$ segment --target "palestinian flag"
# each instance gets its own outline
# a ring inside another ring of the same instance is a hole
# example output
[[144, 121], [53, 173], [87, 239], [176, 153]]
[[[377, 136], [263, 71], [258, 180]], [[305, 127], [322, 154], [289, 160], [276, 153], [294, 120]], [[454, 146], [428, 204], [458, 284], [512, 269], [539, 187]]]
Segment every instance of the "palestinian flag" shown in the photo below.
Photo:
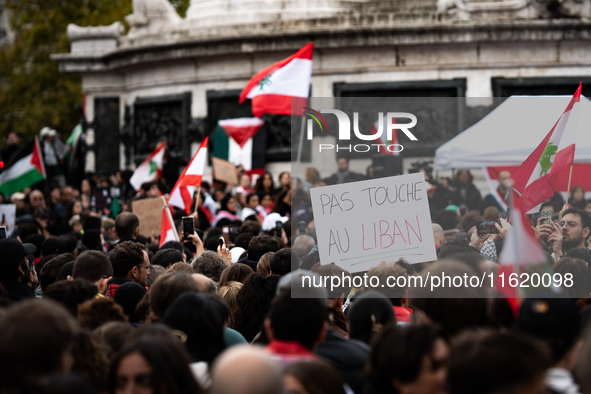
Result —
[[5, 196], [21, 191], [27, 187], [31, 186], [45, 179], [46, 175], [39, 141], [35, 138], [16, 153], [15, 157], [8, 163], [4, 170], [0, 175], [0, 192]]
[[139, 165], [131, 177], [129, 181], [136, 191], [139, 191], [144, 183], [153, 181], [162, 175], [163, 163], [163, 159], [166, 147], [166, 142], [162, 141], [157, 145], [155, 150]]
[[263, 171], [265, 166], [266, 140], [266, 133], [261, 128], [265, 122], [258, 118], [237, 118], [219, 121], [212, 138], [213, 146], [212, 155], [217, 158], [228, 161], [236, 165], [242, 165], [245, 171], [250, 175]]

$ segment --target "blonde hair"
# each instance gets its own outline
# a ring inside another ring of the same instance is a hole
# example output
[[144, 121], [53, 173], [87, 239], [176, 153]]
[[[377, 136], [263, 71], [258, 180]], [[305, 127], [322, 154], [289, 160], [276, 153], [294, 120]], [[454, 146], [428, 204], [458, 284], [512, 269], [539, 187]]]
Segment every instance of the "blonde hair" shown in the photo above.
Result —
[[171, 272], [176, 271], [184, 272], [190, 275], [192, 275], [194, 272], [193, 268], [188, 263], [182, 262], [177, 262], [168, 267], [169, 268], [165, 271], [167, 272]]
[[267, 252], [260, 258], [258, 263], [257, 266], [257, 272], [261, 273], [265, 277], [269, 275], [270, 275], [270, 262], [275, 252]]
[[237, 295], [240, 290], [243, 286], [241, 282], [231, 281], [225, 286], [223, 286], [218, 289], [218, 295], [225, 300], [229, 307], [230, 311], [228, 319], [228, 327], [233, 328], [235, 327], [235, 316], [237, 308]]

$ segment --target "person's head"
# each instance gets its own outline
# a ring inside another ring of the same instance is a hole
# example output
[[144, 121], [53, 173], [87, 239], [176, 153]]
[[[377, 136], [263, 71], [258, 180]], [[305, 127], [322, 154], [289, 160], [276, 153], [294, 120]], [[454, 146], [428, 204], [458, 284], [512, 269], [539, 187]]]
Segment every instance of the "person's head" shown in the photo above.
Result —
[[302, 259], [313, 249], [316, 244], [315, 240], [310, 235], [302, 234], [297, 236], [293, 242], [292, 247], [298, 259]]
[[108, 257], [104, 252], [94, 251], [87, 251], [82, 253], [76, 258], [73, 269], [73, 278], [76, 279], [80, 278], [88, 280], [96, 285], [99, 293], [104, 295], [113, 276], [113, 269]]
[[291, 289], [285, 289], [280, 292], [272, 302], [267, 319], [265, 321], [265, 331], [268, 337], [271, 341], [276, 340], [297, 342], [302, 346], [312, 351], [316, 348], [317, 345], [323, 342], [327, 332], [326, 315], [326, 311], [325, 307], [318, 299], [310, 298], [292, 298], [291, 293]]
[[479, 211], [475, 210], [466, 213], [463, 217], [461, 221], [461, 225], [464, 231], [464, 232], [468, 232], [471, 228], [475, 226], [477, 221], [482, 219]]
[[134, 213], [130, 212], [122, 212], [116, 217], [115, 224], [115, 233], [119, 239], [125, 240], [130, 239], [136, 239], [139, 234], [139, 225], [140, 225], [138, 217]]
[[125, 241], [116, 245], [109, 255], [109, 259], [112, 265], [114, 278], [131, 280], [138, 283], [143, 284], [146, 280], [150, 273], [150, 264], [148, 256], [141, 245], [132, 241]]
[[571, 193], [570, 193], [573, 200], [578, 201], [583, 201], [585, 196], [585, 191], [582, 186], [578, 185], [576, 185], [571, 189]]
[[187, 338], [185, 345], [194, 362], [204, 361], [211, 365], [215, 359], [226, 347], [224, 340], [224, 328], [226, 321], [225, 317], [220, 312], [214, 299], [215, 295], [201, 294], [194, 292], [189, 292], [181, 295], [170, 305], [163, 317], [163, 322], [173, 330], [179, 330], [186, 334]]
[[263, 208], [270, 209], [272, 208], [273, 200], [272, 196], [268, 193], [264, 193], [264, 194], [260, 196], [260, 203], [259, 203]]
[[57, 243], [57, 254], [70, 253], [76, 256], [77, 254], [78, 242], [75, 236], [69, 234], [59, 236]]
[[236, 263], [227, 267], [222, 271], [218, 285], [219, 289], [220, 287], [228, 285], [228, 283], [233, 281], [238, 282], [243, 284], [246, 278], [254, 272], [251, 267], [245, 264], [240, 263]]
[[458, 171], [456, 179], [460, 184], [467, 184], [472, 182], [473, 178], [470, 172], [471, 171], [465, 170], [460, 170], [462, 171]]
[[270, 275], [270, 263], [272, 258], [275, 253], [273, 252], [268, 252], [261, 256], [257, 265], [257, 272], [258, 272], [264, 275], [262, 276], [266, 276]]
[[383, 295], [375, 291], [368, 291], [357, 297], [352, 305], [347, 317], [350, 331], [350, 337], [361, 341], [370, 344], [372, 339], [382, 331], [384, 326], [390, 323], [395, 324], [396, 318], [390, 301]]
[[186, 273], [190, 275], [194, 273], [194, 271], [190, 264], [183, 262], [177, 262], [168, 267], [169, 268], [165, 271], [168, 272], [177, 271]]
[[240, 186], [241, 186], [245, 189], [250, 189], [251, 187], [251, 178], [248, 174], [244, 173], [243, 172], [240, 176], [239, 180]]
[[203, 293], [216, 294], [217, 290], [216, 284], [213, 280], [202, 274], [198, 273], [192, 273], [191, 277], [198, 287], [198, 292]]
[[41, 234], [32, 234], [25, 239], [23, 243], [26, 244], [31, 244], [35, 246], [36, 250], [33, 255], [35, 258], [39, 258], [41, 255], [41, 249], [44, 239], [45, 241], [45, 236]]
[[35, 210], [44, 208], [45, 203], [44, 196], [42, 192], [38, 190], [34, 190], [30, 193], [29, 198], [30, 204], [33, 211]]
[[443, 210], [438, 213], [434, 216], [433, 222], [440, 225], [444, 231], [447, 230], [455, 229], [459, 221], [459, 218], [457, 212], [448, 210]]
[[439, 247], [443, 244], [444, 232], [443, 228], [439, 224], [435, 223], [432, 223], [432, 227], [435, 245]]
[[337, 159], [337, 165], [338, 171], [342, 172], [348, 170], [349, 164], [349, 159], [345, 157], [341, 157]]
[[82, 244], [89, 250], [102, 251], [102, 243], [100, 230], [93, 228], [85, 230], [82, 236]]
[[[565, 295], [574, 298], [585, 298], [589, 296], [589, 291], [585, 279], [587, 275], [588, 269], [586, 262], [577, 258], [573, 258], [566, 256], [561, 258], [553, 265], [552, 270], [555, 273], [560, 274], [561, 278], [569, 278], [568, 274], [572, 280], [568, 287], [562, 282], [560, 287]], [[586, 248], [584, 250], [588, 252]]]
[[146, 335], [131, 341], [112, 362], [109, 377], [109, 388], [111, 394], [141, 393], [160, 394], [176, 394], [195, 393], [199, 394], [203, 392], [201, 388], [195, 379], [189, 366], [190, 360], [189, 356], [181, 343], [169, 335], [150, 336]]
[[0, 282], [15, 281], [22, 281], [26, 283], [29, 279], [30, 267], [27, 256], [33, 254], [36, 249], [34, 245], [30, 244], [22, 244], [14, 238], [6, 238], [1, 240], [0, 241], [0, 256], [2, 256], [0, 264]]
[[246, 197], [246, 207], [253, 209], [257, 209], [256, 208], [259, 204], [259, 196], [255, 193], [249, 193]]
[[75, 256], [69, 253], [58, 255], [46, 263], [41, 270], [39, 274], [39, 278], [42, 292], [43, 291], [44, 293], [47, 287], [55, 282], [63, 266], [75, 260]]
[[576, 358], [576, 346], [582, 326], [582, 319], [574, 299], [570, 298], [527, 298], [521, 306], [518, 319], [515, 327], [517, 331], [526, 335], [540, 339], [548, 345], [550, 352], [550, 359], [553, 367], [562, 362], [562, 368], [571, 369]]
[[461, 254], [468, 253], [472, 253], [472, 249], [471, 249], [469, 244], [466, 240], [462, 239], [453, 239], [441, 245], [438, 251], [438, 259], [450, 258], [456, 255]]
[[[235, 247], [240, 247], [246, 250], [248, 247], [248, 245], [254, 236], [253, 234], [249, 232], [244, 232], [246, 233], [240, 233], [235, 239]], [[249, 220], [245, 222], [255, 222], [250, 220]]]
[[330, 365], [323, 361], [307, 360], [305, 361], [299, 361], [288, 365], [283, 372], [284, 389], [286, 393], [329, 394], [345, 394], [343, 377]]
[[[367, 290], [373, 290], [387, 297], [393, 306], [406, 306], [408, 294], [408, 287], [407, 283], [408, 275], [404, 267], [398, 264], [381, 264], [368, 270], [368, 276], [375, 277], [380, 281], [378, 285], [374, 290], [372, 286], [365, 289]], [[391, 286], [391, 284], [396, 284], [396, 286]]]
[[567, 251], [573, 248], [584, 248], [587, 240], [591, 232], [591, 216], [585, 211], [575, 208], [571, 208], [564, 211], [560, 225], [562, 229], [563, 240], [562, 243], [562, 247]]
[[229, 212], [235, 214], [237, 211], [237, 206], [236, 199], [230, 195], [227, 195], [221, 200], [220, 205], [220, 210]]
[[123, 308], [123, 312], [130, 322], [138, 322], [139, 320], [135, 313], [137, 306], [146, 294], [147, 290], [143, 285], [135, 282], [126, 282], [117, 287], [113, 296], [113, 300]]
[[227, 303], [229, 310], [229, 315], [227, 324], [231, 328], [235, 328], [235, 316], [237, 308], [237, 297], [238, 293], [243, 286], [242, 282], [230, 281], [225, 285], [218, 288], [217, 294]]
[[216, 253], [212, 251], [204, 251], [202, 254], [195, 258], [191, 264], [192, 268], [196, 273], [200, 273], [210, 278], [215, 282], [219, 282], [222, 273], [227, 266], [223, 259]]
[[238, 345], [232, 347], [221, 354], [214, 364], [211, 372], [212, 380], [212, 394], [280, 394], [284, 393], [283, 391], [280, 368], [277, 362], [271, 358], [269, 354], [260, 348], [243, 345]]
[[498, 208], [493, 206], [489, 206], [483, 211], [483, 215], [482, 220], [489, 221], [494, 221], [499, 220], [501, 216], [500, 212]]
[[168, 307], [182, 294], [188, 292], [200, 292], [200, 288], [190, 275], [183, 272], [176, 272], [168, 272], [161, 276], [155, 281], [150, 289], [150, 303], [152, 311], [157, 319], [161, 320]]
[[267, 191], [269, 192], [273, 192], [274, 187], [274, 183], [272, 175], [270, 172], [266, 171], [262, 176], [257, 179], [256, 184], [255, 190], [260, 193]]
[[[259, 234], [261, 230], [261, 226], [259, 222], [251, 220], [246, 220], [240, 227], [239, 235], [236, 240], [236, 242], [238, 241], [238, 237], [239, 237], [244, 234], [251, 234], [253, 237], [258, 235]], [[241, 245], [242, 247], [246, 249], [248, 245], [247, 243], [246, 246]]]
[[270, 275], [266, 277], [259, 273], [252, 273], [245, 281], [237, 296], [236, 328], [248, 341], [252, 341], [256, 334], [262, 330], [264, 319], [267, 313], [272, 299], [275, 293], [279, 277], [276, 275]]
[[544, 380], [544, 375], [550, 364], [544, 348], [537, 343], [527, 338], [509, 334], [504, 334], [493, 332], [477, 332], [465, 334], [455, 342], [450, 355], [448, 378], [449, 394], [478, 394], [501, 393], [528, 394], [542, 394], [547, 392]]
[[184, 261], [182, 252], [178, 250], [170, 248], [162, 249], [157, 252], [153, 257], [151, 261], [152, 265], [157, 265], [167, 268], [171, 265], [175, 263]]
[[279, 249], [279, 243], [277, 239], [273, 237], [266, 235], [258, 235], [253, 238], [250, 242], [247, 249], [247, 255], [250, 260], [258, 262], [261, 256], [268, 252], [277, 252]]
[[45, 299], [51, 299], [63, 305], [73, 316], [77, 316], [78, 306], [88, 300], [95, 298], [98, 293], [97, 288], [95, 284], [83, 279], [75, 279], [73, 280], [65, 280], [59, 281], [47, 287], [43, 295]]
[[64, 373], [68, 371], [67, 351], [77, 329], [75, 320], [64, 307], [53, 301], [32, 299], [20, 302], [8, 309], [0, 318], [0, 383], [0, 387], [6, 389], [22, 387], [26, 384], [34, 384], [41, 376], [56, 372]]
[[122, 307], [110, 298], [102, 297], [100, 298], [96, 298], [86, 301], [79, 305], [78, 310], [78, 320], [82, 328], [92, 331], [102, 325], [112, 321], [121, 322], [126, 322], [126, 317]]
[[143, 194], [149, 197], [156, 197], [160, 196], [161, 193], [157, 181], [150, 181], [152, 182], [147, 182], [142, 184], [141, 187]]
[[449, 348], [439, 331], [435, 328], [423, 325], [412, 325], [401, 327], [390, 325], [384, 329], [381, 334], [373, 344], [369, 360], [369, 385], [372, 392], [388, 394], [419, 393], [445, 393], [445, 385], [447, 373], [447, 362], [449, 355]]
[[270, 273], [273, 275], [277, 275], [282, 276], [292, 271], [292, 264], [295, 268], [299, 265], [298, 260], [294, 252], [291, 248], [283, 248], [276, 252], [271, 259], [270, 264]]
[[504, 195], [507, 191], [507, 189], [505, 185], [506, 181], [510, 179], [511, 178], [511, 174], [510, 172], [505, 170], [506, 171], [501, 171], [498, 175], [499, 189]]

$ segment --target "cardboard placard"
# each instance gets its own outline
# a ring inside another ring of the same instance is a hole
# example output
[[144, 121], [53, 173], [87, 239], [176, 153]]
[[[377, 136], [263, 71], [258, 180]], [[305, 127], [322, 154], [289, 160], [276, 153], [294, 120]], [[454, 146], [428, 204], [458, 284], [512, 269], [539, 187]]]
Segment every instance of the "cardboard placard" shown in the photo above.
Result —
[[236, 166], [228, 161], [212, 157], [213, 170], [215, 175], [215, 179], [236, 185], [238, 182], [236, 171]]
[[132, 202], [132, 212], [138, 216], [140, 224], [139, 228], [140, 234], [146, 237], [150, 237], [153, 231], [156, 236], [160, 235], [162, 223], [162, 218], [163, 208], [166, 203], [165, 197], [158, 197], [156, 198], [149, 198], [138, 200]]
[[321, 264], [333, 263], [350, 272], [366, 271], [376, 266], [383, 260], [391, 264], [403, 257], [408, 263], [417, 263], [436, 260], [436, 256], [426, 186], [423, 173], [412, 174], [315, 188], [310, 190]]

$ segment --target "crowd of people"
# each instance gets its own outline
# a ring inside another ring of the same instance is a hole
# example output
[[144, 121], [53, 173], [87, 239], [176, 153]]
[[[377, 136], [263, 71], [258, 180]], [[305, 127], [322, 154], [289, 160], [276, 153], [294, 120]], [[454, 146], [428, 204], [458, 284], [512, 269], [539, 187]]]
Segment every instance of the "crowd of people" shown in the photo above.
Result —
[[[195, 225], [193, 233], [183, 233], [182, 217], [188, 214], [176, 208], [173, 217], [181, 239], [160, 244], [156, 236], [142, 233], [142, 224], [133, 210], [134, 201], [159, 196], [171, 190], [162, 180], [146, 183], [138, 193], [128, 185], [130, 173], [90, 174], [77, 188], [50, 182], [46, 188], [31, 188], [2, 198], [17, 205], [16, 230], [0, 243], [0, 393], [69, 393], [358, 394], [407, 393], [494, 394], [591, 393], [591, 333], [588, 323], [591, 282], [591, 252], [587, 249], [591, 226], [583, 191], [575, 187], [568, 205], [556, 198], [542, 205], [542, 210], [552, 210], [552, 217], [536, 217], [531, 223], [555, 273], [575, 273], [574, 286], [560, 288], [566, 298], [535, 291], [520, 301], [502, 298], [494, 289], [455, 289], [453, 293], [430, 293], [423, 289], [375, 287], [315, 289], [304, 298], [295, 297], [303, 276], [340, 277], [353, 275], [332, 262], [320, 261], [309, 194], [310, 188], [359, 180], [362, 176], [349, 171], [347, 159], [340, 159], [337, 174], [322, 180], [316, 168], [306, 170], [306, 179], [293, 182], [289, 173], [264, 173], [254, 183], [248, 174], [239, 170], [239, 185], [204, 181], [191, 210]], [[503, 201], [508, 193], [502, 181], [511, 174], [499, 173], [500, 185], [495, 194], [482, 199], [468, 171], [459, 171], [455, 179], [434, 179], [426, 172], [434, 242], [438, 252], [438, 261], [410, 265], [403, 260], [386, 261], [366, 273], [384, 283], [393, 278], [442, 273], [478, 275], [496, 271], [505, 236], [512, 230]], [[495, 221], [498, 234], [482, 236], [476, 228], [479, 220]]]

